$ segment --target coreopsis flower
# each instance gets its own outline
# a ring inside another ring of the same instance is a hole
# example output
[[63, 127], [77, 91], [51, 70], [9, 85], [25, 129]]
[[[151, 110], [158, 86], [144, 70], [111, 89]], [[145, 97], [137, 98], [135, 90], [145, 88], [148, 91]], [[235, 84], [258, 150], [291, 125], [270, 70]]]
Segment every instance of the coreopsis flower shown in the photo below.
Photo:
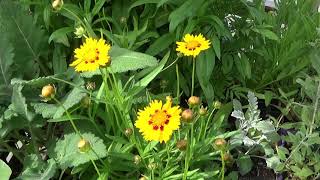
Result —
[[106, 43], [104, 39], [100, 39], [98, 40], [91, 38], [87, 38], [84, 44], [80, 46], [80, 48], [75, 49], [75, 58], [76, 60], [69, 65], [75, 67], [75, 70], [79, 72], [88, 71], [94, 71], [100, 67], [101, 66], [105, 66], [109, 64], [110, 64], [110, 57], [109, 55], [110, 45]]
[[138, 115], [137, 122], [136, 120], [135, 125], [139, 130], [142, 134], [145, 140], [150, 141], [155, 140], [153, 141], [167, 142], [170, 138], [174, 130], [178, 129], [180, 125], [180, 116], [181, 110], [179, 106], [172, 106], [172, 99], [168, 97], [166, 103], [164, 104], [160, 101], [157, 100], [153, 101], [146, 107], [142, 110], [139, 110]]
[[177, 51], [181, 53], [185, 56], [191, 56], [196, 57], [202, 51], [210, 48], [210, 41], [205, 39], [202, 34], [196, 35], [186, 34], [184, 37], [182, 42], [176, 42], [177, 46], [176, 51]]

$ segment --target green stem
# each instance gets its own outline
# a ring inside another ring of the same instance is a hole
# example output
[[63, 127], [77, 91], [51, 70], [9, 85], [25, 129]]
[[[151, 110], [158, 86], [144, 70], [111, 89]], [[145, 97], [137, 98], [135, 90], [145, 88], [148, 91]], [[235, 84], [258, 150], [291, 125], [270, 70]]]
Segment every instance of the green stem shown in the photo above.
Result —
[[186, 154], [185, 161], [185, 165], [184, 169], [183, 180], [186, 180], [187, 179], [187, 175], [189, 167], [190, 160], [192, 156], [193, 140], [192, 142], [193, 136], [193, 134], [194, 126], [192, 122], [190, 130], [190, 135], [189, 137], [187, 133], [188, 142]]
[[179, 68], [177, 63], [176, 65], [176, 70], [177, 84], [177, 95], [176, 95], [178, 99], [179, 102], [180, 100], [180, 83], [179, 72]]
[[222, 164], [221, 173], [220, 171], [221, 180], [224, 180], [225, 168], [224, 155], [224, 151], [221, 150], [220, 153]]
[[96, 172], [97, 172], [98, 176], [101, 177], [101, 175], [98, 168], [93, 160], [90, 158], [91, 161], [94, 167]]
[[67, 116], [75, 132], [82, 138], [82, 136], [80, 132], [77, 128], [74, 122], [71, 117], [71, 116], [68, 111], [61, 102], [54, 97], [53, 96], [54, 101], [56, 101], [59, 105], [60, 106], [63, 108], [66, 113]]
[[193, 57], [192, 61], [193, 65], [192, 72], [192, 83], [191, 96], [193, 96], [194, 90], [194, 85], [195, 71], [195, 60]]
[[204, 139], [205, 137], [208, 126], [209, 122], [210, 121], [215, 110], [216, 109], [213, 109], [210, 114], [206, 122], [205, 129], [204, 127], [204, 132], [202, 136], [203, 136]]

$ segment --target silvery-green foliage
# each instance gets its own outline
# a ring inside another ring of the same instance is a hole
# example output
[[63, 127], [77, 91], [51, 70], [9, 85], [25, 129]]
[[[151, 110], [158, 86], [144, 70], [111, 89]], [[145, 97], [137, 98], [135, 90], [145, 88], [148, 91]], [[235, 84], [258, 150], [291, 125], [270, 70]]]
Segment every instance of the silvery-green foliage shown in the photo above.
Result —
[[239, 136], [240, 137], [235, 137], [232, 142], [241, 140], [244, 145], [248, 146], [248, 147], [259, 144], [265, 140], [270, 141], [267, 136], [274, 132], [275, 132], [275, 128], [271, 121], [269, 120], [262, 120], [260, 117], [260, 111], [258, 108], [258, 102], [256, 97], [253, 92], [249, 92], [247, 96], [249, 102], [247, 111], [244, 114], [241, 103], [237, 100], [233, 100], [234, 110], [231, 115], [236, 118], [239, 123], [239, 129], [241, 132]]

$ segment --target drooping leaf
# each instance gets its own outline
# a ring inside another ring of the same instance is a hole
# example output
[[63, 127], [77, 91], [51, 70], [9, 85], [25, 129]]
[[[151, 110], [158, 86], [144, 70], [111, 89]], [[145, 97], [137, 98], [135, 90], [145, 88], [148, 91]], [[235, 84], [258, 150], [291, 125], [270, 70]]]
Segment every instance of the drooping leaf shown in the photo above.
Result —
[[156, 55], [160, 52], [161, 52], [167, 48], [174, 42], [174, 38], [173, 34], [169, 33], [163, 35], [162, 36], [152, 43], [146, 51], [146, 53], [152, 55], [152, 56]]
[[12, 44], [4, 37], [6, 36], [0, 36], [0, 74], [1, 72], [0, 81], [0, 85], [3, 85], [8, 86], [10, 83], [12, 69], [10, 69], [13, 63], [13, 60], [14, 56]]
[[12, 102], [14, 109], [16, 112], [25, 118], [29, 121], [32, 121], [34, 115], [28, 109], [26, 102], [26, 100], [21, 91], [23, 87], [24, 86], [18, 85], [14, 85], [13, 87]]
[[9, 180], [12, 172], [10, 167], [2, 160], [0, 158], [0, 175], [1, 179], [5, 180]]
[[64, 169], [68, 167], [71, 167], [78, 166], [85, 163], [89, 162], [91, 160], [95, 160], [100, 159], [105, 157], [107, 152], [106, 147], [103, 142], [103, 140], [97, 137], [90, 133], [83, 133], [82, 136], [85, 140], [89, 141], [91, 149], [88, 152], [84, 153], [80, 152], [77, 145], [80, 140], [81, 139], [79, 135], [75, 133], [71, 133], [64, 136], [64, 139], [60, 140], [53, 145], [49, 150], [49, 156], [54, 159], [55, 159], [58, 164], [59, 164], [60, 168]]

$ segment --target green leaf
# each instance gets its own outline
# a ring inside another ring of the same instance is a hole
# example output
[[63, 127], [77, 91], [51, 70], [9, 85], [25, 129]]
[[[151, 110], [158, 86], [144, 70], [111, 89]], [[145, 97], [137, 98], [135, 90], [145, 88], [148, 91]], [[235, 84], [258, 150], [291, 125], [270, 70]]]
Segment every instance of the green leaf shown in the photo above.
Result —
[[50, 148], [48, 152], [50, 157], [56, 160], [60, 167], [60, 168], [64, 169], [68, 167], [71, 167], [78, 166], [85, 163], [89, 162], [91, 160], [95, 160], [100, 159], [106, 157], [107, 153], [107, 151], [106, 147], [103, 142], [103, 140], [90, 133], [83, 133], [82, 136], [85, 140], [89, 141], [91, 149], [88, 152], [84, 153], [80, 152], [77, 146], [77, 145], [80, 140], [81, 139], [79, 135], [75, 133], [70, 133], [72, 134], [68, 134], [64, 135], [64, 139], [57, 142]]
[[68, 65], [67, 67], [66, 55], [64, 51], [62, 50], [62, 46], [59, 46], [57, 43], [56, 45], [53, 52], [53, 57], [52, 61], [53, 69], [55, 74], [62, 74], [66, 72], [67, 70]]
[[59, 118], [53, 119], [48, 120], [47, 122], [60, 122], [69, 121], [70, 119], [73, 120], [89, 120], [87, 117], [79, 115], [71, 115], [70, 118], [67, 116], [63, 116]]
[[57, 169], [57, 167], [56, 162], [52, 159], [50, 159], [46, 161], [44, 161], [38, 158], [38, 156], [34, 154], [32, 154], [27, 156], [24, 162], [24, 169], [22, 173], [17, 179], [26, 180], [36, 180], [34, 179], [41, 180], [48, 180], [52, 178], [54, 176]]
[[158, 0], [136, 0], [138, 1], [134, 1], [134, 3], [132, 3], [128, 10], [128, 12], [130, 12], [132, 8], [142, 5], [147, 4], [156, 4], [160, 1]]
[[174, 40], [174, 35], [170, 33], [169, 33], [162, 35], [162, 36], [152, 43], [146, 51], [146, 53], [152, 55], [152, 56], [156, 55], [161, 52], [167, 48], [173, 43], [175, 39]]
[[267, 167], [271, 168], [272, 169], [277, 169], [281, 164], [280, 160], [278, 156], [273, 156], [271, 157], [266, 159]]
[[6, 36], [1, 36], [0, 39], [0, 74], [1, 72], [0, 81], [0, 85], [3, 85], [8, 86], [10, 83], [11, 75], [12, 71], [11, 67], [13, 63], [14, 54], [13, 51], [14, 50], [12, 44], [4, 37]]
[[253, 166], [252, 160], [251, 160], [249, 155], [242, 155], [240, 154], [238, 159], [237, 160], [237, 164], [239, 168], [239, 170], [241, 175], [244, 175], [251, 171], [251, 170]]
[[306, 166], [304, 166], [301, 170], [297, 171], [294, 172], [295, 175], [301, 178], [306, 178], [314, 174], [314, 173], [311, 169]]
[[33, 118], [33, 114], [29, 111], [28, 110], [25, 97], [23, 96], [21, 91], [23, 87], [24, 86], [18, 85], [14, 85], [13, 90], [12, 98], [12, 102], [14, 109], [17, 113], [21, 115], [25, 118], [30, 122], [31, 122]]
[[218, 58], [219, 60], [221, 57], [220, 41], [219, 38], [217, 36], [213, 36], [212, 41], [212, 45], [216, 55]]
[[113, 47], [110, 51], [110, 55], [112, 60], [111, 65], [111, 67], [112, 71], [117, 73], [124, 72], [132, 70], [143, 69], [143, 68], [156, 66], [158, 64], [157, 59], [149, 55], [124, 49], [123, 48]]
[[258, 33], [271, 40], [273, 40], [278, 41], [279, 39], [279, 38], [275, 33], [270, 30], [266, 29], [253, 29], [253, 31]]
[[86, 95], [86, 93], [78, 88], [75, 87], [73, 90], [66, 95], [62, 101], [62, 105], [63, 107], [59, 106], [59, 107], [53, 117], [55, 119], [60, 118], [65, 112], [64, 108], [67, 110], [80, 102]]
[[58, 29], [53, 32], [50, 36], [48, 41], [50, 44], [52, 40], [53, 41], [57, 43], [61, 43], [68, 47], [70, 46], [67, 36], [67, 34], [74, 31], [75, 30], [71, 27], [64, 27], [59, 29]]
[[92, 12], [92, 16], [94, 16], [99, 13], [99, 12], [103, 6], [106, 1], [107, 0], [98, 0], [95, 4], [94, 9], [93, 7], [91, 14]]
[[43, 118], [52, 118], [56, 112], [58, 108], [58, 106], [54, 104], [42, 103], [32, 103], [31, 106], [33, 106], [34, 109], [37, 114], [41, 114]]
[[169, 17], [170, 24], [169, 25], [169, 32], [173, 32], [179, 24], [187, 18], [190, 17], [195, 16], [198, 10], [205, 1], [206, 0], [196, 0], [198, 1], [191, 0], [187, 0], [178, 8], [171, 13]]
[[12, 172], [10, 167], [2, 160], [0, 158], [0, 176], [2, 180], [9, 180]]

